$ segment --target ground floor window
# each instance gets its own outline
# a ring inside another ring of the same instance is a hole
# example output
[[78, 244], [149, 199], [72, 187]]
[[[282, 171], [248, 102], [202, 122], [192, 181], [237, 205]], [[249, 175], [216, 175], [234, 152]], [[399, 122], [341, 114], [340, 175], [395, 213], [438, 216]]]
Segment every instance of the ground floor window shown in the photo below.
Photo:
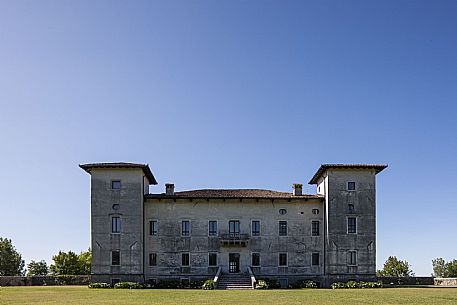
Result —
[[252, 266], [260, 266], [260, 253], [252, 253]]
[[209, 253], [208, 256], [208, 266], [217, 266], [217, 253]]
[[149, 265], [152, 266], [156, 266], [157, 264], [157, 254], [155, 253], [150, 253], [149, 256]]
[[348, 265], [353, 266], [357, 265], [357, 252], [353, 250], [354, 251], [348, 251], [347, 260]]
[[116, 250], [117, 251], [112, 251], [111, 254], [111, 265], [115, 266], [119, 266], [120, 264], [120, 251]]
[[190, 260], [189, 253], [182, 253], [182, 266], [189, 266], [190, 264]]
[[317, 252], [313, 253], [312, 254], [312, 265], [314, 266], [318, 266], [319, 264], [319, 253]]
[[282, 267], [287, 266], [287, 253], [280, 253], [279, 256], [279, 266]]
[[114, 287], [115, 284], [120, 282], [120, 279], [118, 278], [112, 278], [111, 281], [111, 287]]

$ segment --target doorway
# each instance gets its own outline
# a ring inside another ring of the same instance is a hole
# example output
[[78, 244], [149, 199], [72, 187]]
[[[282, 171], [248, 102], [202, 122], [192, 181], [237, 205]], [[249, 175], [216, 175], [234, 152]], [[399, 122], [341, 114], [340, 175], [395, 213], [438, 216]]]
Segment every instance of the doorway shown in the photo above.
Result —
[[240, 262], [240, 254], [238, 253], [229, 253], [229, 273], [238, 273], [240, 270], [239, 266]]

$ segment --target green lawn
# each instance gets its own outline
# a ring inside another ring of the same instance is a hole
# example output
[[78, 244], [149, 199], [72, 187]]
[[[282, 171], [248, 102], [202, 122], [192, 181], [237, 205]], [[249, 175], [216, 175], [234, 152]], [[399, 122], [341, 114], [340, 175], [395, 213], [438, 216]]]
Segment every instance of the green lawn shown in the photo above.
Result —
[[315, 304], [323, 305], [332, 304], [339, 305], [374, 304], [379, 305], [390, 304], [457, 304], [457, 288], [402, 288], [343, 290], [317, 289], [289, 290], [268, 290], [264, 291], [258, 290], [231, 291], [175, 290], [135, 290], [95, 289], [79, 286], [61, 286], [53, 287], [0, 287], [0, 304], [62, 304], [66, 305], [87, 304], [104, 304], [108, 305], [121, 304], [234, 304], [266, 304], [270, 305], [289, 304]]

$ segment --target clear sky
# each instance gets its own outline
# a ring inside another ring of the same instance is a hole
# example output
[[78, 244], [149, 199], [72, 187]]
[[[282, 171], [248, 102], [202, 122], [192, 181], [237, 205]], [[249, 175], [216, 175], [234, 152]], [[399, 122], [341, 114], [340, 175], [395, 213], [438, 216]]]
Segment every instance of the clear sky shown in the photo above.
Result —
[[[417, 275], [430, 275], [433, 257], [457, 258], [457, 178], [457, 1], [263, 1], [0, 1], [0, 236], [11, 238], [28, 263], [31, 259], [51, 261], [51, 256], [61, 250], [82, 251], [90, 246], [89, 201], [90, 176], [77, 167], [79, 163], [106, 161], [148, 162], [159, 183], [150, 192], [164, 192], [164, 183], [174, 182], [177, 190], [201, 188], [264, 188], [290, 192], [292, 183], [306, 183], [321, 163], [387, 163], [390, 167], [377, 176], [377, 229], [378, 269], [390, 254], [408, 260]], [[316, 188], [306, 185], [305, 191], [313, 193]]]

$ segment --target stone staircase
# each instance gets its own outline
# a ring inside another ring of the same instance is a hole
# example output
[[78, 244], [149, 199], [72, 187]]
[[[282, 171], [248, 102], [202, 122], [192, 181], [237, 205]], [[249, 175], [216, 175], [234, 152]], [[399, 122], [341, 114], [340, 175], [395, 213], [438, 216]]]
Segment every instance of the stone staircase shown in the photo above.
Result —
[[218, 281], [217, 289], [228, 289], [226, 290], [234, 289], [232, 290], [238, 289], [236, 290], [245, 289], [252, 289], [251, 280], [250, 276], [247, 274], [222, 274], [219, 280]]

